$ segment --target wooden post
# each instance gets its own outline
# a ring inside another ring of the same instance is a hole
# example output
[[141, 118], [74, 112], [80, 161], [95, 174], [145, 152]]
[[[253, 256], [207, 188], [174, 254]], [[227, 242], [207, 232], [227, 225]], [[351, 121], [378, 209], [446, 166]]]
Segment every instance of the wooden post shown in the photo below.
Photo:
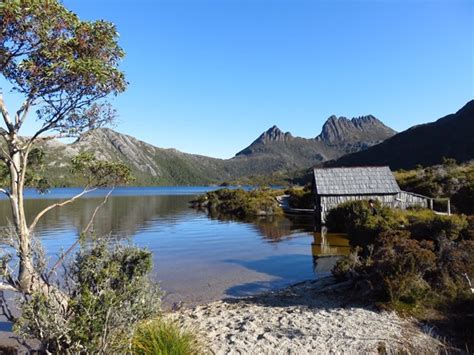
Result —
[[447, 209], [448, 215], [451, 215], [451, 211], [450, 200], [449, 198], [447, 201]]
[[433, 209], [433, 199], [431, 198], [429, 202], [430, 208], [432, 211]]

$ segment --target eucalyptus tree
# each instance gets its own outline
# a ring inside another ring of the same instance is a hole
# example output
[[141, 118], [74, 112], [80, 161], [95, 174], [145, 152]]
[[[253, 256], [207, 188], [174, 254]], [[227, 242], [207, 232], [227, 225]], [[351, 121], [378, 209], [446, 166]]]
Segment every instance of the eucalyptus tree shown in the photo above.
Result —
[[[0, 173], [4, 175], [0, 180], [0, 192], [7, 196], [11, 207], [14, 232], [18, 241], [17, 249], [19, 262], [18, 270], [5, 278], [0, 288], [14, 290], [27, 294], [41, 290], [45, 285], [45, 280], [36, 268], [32, 246], [32, 238], [37, 223], [44, 214], [53, 209], [71, 202], [97, 185], [121, 182], [128, 178], [129, 170], [120, 164], [98, 161], [89, 155], [82, 155], [74, 161], [75, 168], [87, 175], [88, 183], [83, 192], [69, 200], [51, 205], [34, 217], [26, 216], [24, 205], [24, 188], [28, 185], [41, 188], [42, 180], [33, 177], [30, 167], [38, 158], [37, 143], [52, 138], [77, 136], [87, 130], [110, 123], [115, 118], [115, 112], [108, 101], [109, 97], [123, 92], [127, 85], [123, 72], [118, 68], [124, 52], [117, 42], [118, 34], [114, 25], [105, 21], [82, 21], [57, 0], [2, 0], [0, 4], [0, 70], [4, 83], [8, 83], [8, 89], [23, 97], [23, 103], [17, 107], [11, 107], [5, 102], [4, 93], [0, 92]], [[36, 118], [38, 127], [36, 131], [27, 137], [21, 135], [25, 121]]]

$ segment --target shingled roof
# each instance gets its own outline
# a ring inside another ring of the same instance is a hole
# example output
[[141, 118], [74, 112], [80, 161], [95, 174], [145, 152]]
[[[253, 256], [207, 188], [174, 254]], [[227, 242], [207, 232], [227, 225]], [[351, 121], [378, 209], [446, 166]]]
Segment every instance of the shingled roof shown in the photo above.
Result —
[[401, 191], [389, 167], [354, 167], [352, 168], [315, 168], [314, 173], [316, 194], [321, 195], [352, 195], [395, 194]]

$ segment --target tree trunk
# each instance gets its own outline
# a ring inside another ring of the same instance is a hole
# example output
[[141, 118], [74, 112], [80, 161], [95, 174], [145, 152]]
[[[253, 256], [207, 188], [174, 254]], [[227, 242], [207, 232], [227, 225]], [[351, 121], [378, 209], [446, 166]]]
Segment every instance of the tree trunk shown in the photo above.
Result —
[[10, 188], [10, 201], [13, 217], [13, 221], [19, 244], [19, 276], [18, 274], [19, 285], [22, 292], [29, 293], [32, 291], [32, 284], [35, 277], [35, 271], [33, 265], [31, 247], [31, 239], [28, 228], [24, 208], [23, 190], [25, 177], [22, 173], [26, 168], [26, 159], [22, 159], [20, 150], [16, 142], [16, 137], [12, 137], [12, 143], [10, 147], [10, 152], [11, 160], [9, 164], [9, 169], [11, 181]]

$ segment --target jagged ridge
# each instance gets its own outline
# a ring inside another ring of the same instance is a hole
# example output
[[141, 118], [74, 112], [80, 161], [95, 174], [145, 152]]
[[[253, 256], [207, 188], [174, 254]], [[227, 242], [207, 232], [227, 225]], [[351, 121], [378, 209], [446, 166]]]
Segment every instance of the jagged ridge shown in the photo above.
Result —
[[454, 114], [448, 115], [433, 122], [415, 126], [392, 137], [381, 143], [366, 150], [345, 156], [335, 161], [330, 162], [326, 165], [335, 166], [376, 165], [388, 165], [393, 169], [408, 169], [413, 168], [417, 165], [429, 166], [441, 163], [443, 157], [453, 158], [460, 162], [464, 162], [474, 159], [474, 100], [472, 100]]
[[397, 133], [396, 132], [382, 123], [382, 122], [372, 115], [363, 116], [350, 119], [350, 120], [345, 117], [337, 117], [333, 114], [324, 124], [320, 135], [315, 138], [325, 142], [328, 144], [352, 144], [360, 142], [371, 142], [369, 143], [379, 142]]
[[284, 154], [293, 156], [294, 159], [299, 160], [303, 159], [309, 167], [312, 164], [341, 156], [348, 153], [361, 150], [378, 143], [394, 135], [396, 132], [371, 115], [348, 119], [344, 117], [337, 117], [334, 115], [329, 117], [323, 126], [320, 134], [313, 139], [309, 139], [292, 136], [290, 132], [283, 133], [276, 125], [263, 133], [248, 147], [236, 154], [236, 157], [250, 157], [256, 155], [270, 154], [271, 155], [280, 155]]

